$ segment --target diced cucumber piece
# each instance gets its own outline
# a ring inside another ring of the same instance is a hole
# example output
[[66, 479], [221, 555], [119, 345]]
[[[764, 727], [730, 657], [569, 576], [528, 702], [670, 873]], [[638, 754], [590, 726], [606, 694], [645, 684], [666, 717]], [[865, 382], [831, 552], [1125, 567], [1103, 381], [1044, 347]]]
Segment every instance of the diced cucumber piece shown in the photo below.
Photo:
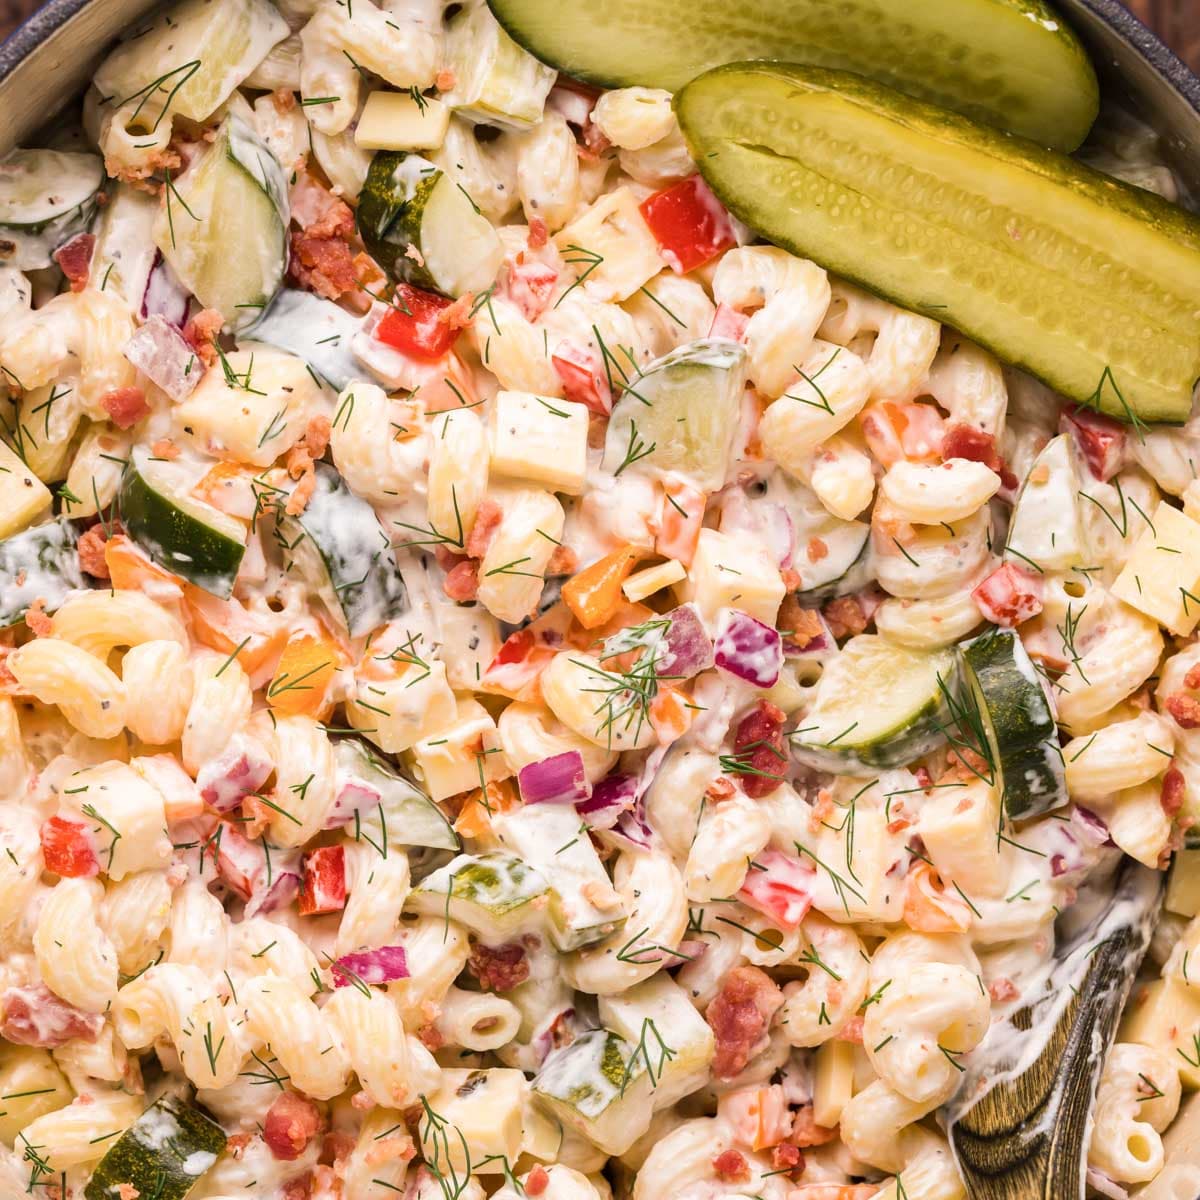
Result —
[[495, 229], [455, 180], [425, 158], [402, 151], [380, 151], [374, 156], [360, 195], [356, 216], [358, 228], [369, 253], [394, 279], [457, 297], [467, 292], [482, 291], [492, 283], [503, 261], [503, 248]]
[[268, 309], [247, 333], [246, 337], [283, 349], [303, 359], [318, 376], [339, 392], [355, 380], [363, 377], [362, 369], [350, 350], [351, 339], [360, 327], [360, 321], [341, 307], [310, 292], [284, 287], [278, 293]]
[[277, 291], [286, 266], [289, 213], [287, 177], [271, 150], [239, 115], [232, 113], [220, 127], [217, 138], [198, 164], [167, 189], [154, 228], [154, 240], [182, 283], [206, 306], [218, 310], [233, 328], [244, 328], [258, 319]]
[[704, 492], [719, 490], [727, 474], [747, 370], [747, 355], [742, 345], [724, 338], [689, 342], [648, 365], [640, 376], [634, 376], [613, 411], [608, 428], [603, 462], [607, 470], [620, 474], [627, 470], [659, 473], [674, 472], [685, 476]]
[[414, 911], [457, 921], [478, 934], [486, 944], [500, 944], [527, 930], [539, 928], [544, 921], [549, 885], [541, 874], [514, 855], [500, 850], [477, 855], [460, 855], [425, 879], [409, 894], [408, 907]]
[[40, 598], [44, 601], [44, 612], [54, 613], [71, 591], [85, 587], [77, 552], [78, 532], [69, 521], [59, 520], [27, 529], [0, 542], [0, 629], [22, 621], [30, 604]]
[[353, 493], [336, 470], [324, 462], [317, 462], [315, 488], [304, 510], [296, 516], [279, 515], [279, 526], [291, 572], [307, 580], [331, 617], [355, 637], [367, 634], [407, 609], [407, 595], [389, 539], [370, 503]]
[[208, 592], [226, 599], [231, 595], [246, 545], [246, 527], [242, 522], [189, 494], [191, 484], [166, 461], [154, 459], [146, 447], [136, 447], [123, 477], [119, 498], [121, 519], [133, 540], [159, 565]]
[[715, 69], [688, 84], [674, 102], [685, 137], [703, 175], [729, 210], [776, 243], [870, 289], [902, 306], [954, 327], [1071, 398], [1127, 420], [1183, 422], [1190, 413], [1193, 386], [1200, 373], [1200, 220], [1147, 192], [1126, 186], [1055, 154], [844, 72], [747, 62]]
[[977, 710], [988, 745], [986, 757], [991, 760], [1010, 820], [1030, 818], [1068, 803], [1063, 755], [1059, 747], [1055, 715], [1037, 672], [1016, 632], [996, 628], [959, 647], [964, 680], [971, 691], [970, 707]]
[[949, 718], [947, 695], [954, 695], [957, 671], [953, 651], [924, 652], [897, 646], [875, 635], [858, 635], [846, 643], [839, 654], [828, 663], [816, 687], [815, 699], [791, 738], [796, 759], [817, 768], [843, 774], [904, 766], [943, 743]]
[[[651, 1086], [641, 1045], [633, 1045], [607, 1029], [584, 1032], [569, 1045], [550, 1054], [532, 1083], [534, 1097], [567, 1127], [577, 1131], [607, 1154], [621, 1155], [647, 1130], [652, 1112]], [[653, 1064], [666, 1057], [652, 1039], [646, 1050]]]
[[1052, 439], [1036, 458], [1019, 493], [1010, 524], [1005, 556], [1010, 562], [1037, 570], [1064, 571], [1084, 562], [1087, 552], [1086, 533], [1079, 506], [1079, 480], [1068, 435], [1063, 434]]
[[[588, 835], [587, 828], [572, 805], [546, 803], [528, 805], [493, 817], [493, 826], [502, 844], [541, 874], [552, 884], [548, 911], [550, 938], [561, 952], [566, 952], [600, 941], [624, 924], [626, 917], [619, 895], [615, 891]], [[596, 903], [607, 898], [607, 904]]]
[[834, 520], [817, 534], [826, 549], [826, 555], [814, 562], [807, 559], [802, 552], [796, 568], [801, 576], [802, 587], [796, 593], [802, 604], [809, 606], [852, 593], [865, 585], [870, 580], [869, 549], [870, 526], [866, 522]]
[[1044, 0], [767, 0], [734, 6], [717, 0], [611, 0], [599, 7], [584, 0], [490, 0], [492, 9], [511, 35], [544, 63], [603, 87], [647, 86], [676, 91], [708, 68], [741, 60], [767, 59], [847, 70], [879, 80], [900, 91], [1064, 151], [1074, 150], [1086, 136], [1099, 111], [1096, 75], [1081, 43]]
[[184, 1200], [225, 1149], [227, 1138], [222, 1128], [197, 1108], [170, 1094], [163, 1096], [146, 1110], [109, 1148], [94, 1170], [83, 1194], [86, 1200], [109, 1200], [126, 1192], [160, 1200]]
[[345, 738], [336, 743], [335, 752], [339, 784], [348, 779], [359, 780], [380, 793], [379, 804], [365, 809], [346, 830], [360, 840], [370, 839], [379, 847], [388, 845], [419, 846], [456, 851], [460, 850], [460, 840], [439, 808], [413, 783], [404, 777], [364, 742], [355, 738]]
[[521, 129], [530, 128], [541, 120], [546, 99], [556, 80], [556, 70], [544, 65], [514, 42], [496, 20], [484, 0], [474, 0], [452, 17], [447, 26], [446, 56], [456, 75], [455, 87], [443, 99], [461, 115], [483, 123]]
[[126, 38], [109, 54], [95, 74], [94, 81], [101, 94], [116, 103], [146, 99], [142, 114], [148, 131], [163, 110], [197, 122], [208, 119], [265, 57], [270, 49], [289, 35], [287, 23], [269, 0], [232, 0], [218, 5], [210, 0], [185, 0], [165, 6], [129, 28]]
[[96, 198], [105, 176], [102, 159], [93, 154], [34, 149], [14, 151], [0, 162], [0, 247], [7, 241], [16, 248], [0, 254], [4, 263], [23, 271], [48, 267], [57, 248], [88, 228], [96, 210]]

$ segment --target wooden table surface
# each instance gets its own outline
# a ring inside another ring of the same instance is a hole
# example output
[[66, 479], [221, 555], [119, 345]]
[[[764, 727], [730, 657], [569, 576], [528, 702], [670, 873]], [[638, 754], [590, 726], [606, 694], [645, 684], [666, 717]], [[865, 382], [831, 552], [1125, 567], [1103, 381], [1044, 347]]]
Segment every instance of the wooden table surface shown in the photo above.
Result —
[[[1128, 6], [1144, 21], [1158, 32], [1196, 70], [1200, 73], [1200, 0], [1125, 0]], [[18, 22], [39, 6], [39, 0], [0, 0], [0, 39], [6, 36]]]

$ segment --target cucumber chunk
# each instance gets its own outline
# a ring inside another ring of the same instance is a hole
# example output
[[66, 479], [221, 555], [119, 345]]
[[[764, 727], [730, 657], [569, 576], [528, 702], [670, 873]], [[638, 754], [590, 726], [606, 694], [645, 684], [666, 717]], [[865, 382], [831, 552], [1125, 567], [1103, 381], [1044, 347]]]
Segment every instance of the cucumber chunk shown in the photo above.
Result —
[[988, 746], [1008, 815], [1013, 820], [1030, 818], [1068, 803], [1063, 756], [1058, 744], [1055, 716], [1035, 668], [1015, 631], [995, 629], [959, 647], [964, 679], [970, 689]]
[[0, 542], [0, 628], [5, 628], [22, 621], [29, 605], [39, 598], [44, 599], [44, 612], [54, 613], [71, 591], [85, 587], [76, 548], [79, 533], [70, 522], [59, 520], [27, 529]]
[[365, 635], [407, 609], [407, 595], [389, 539], [370, 504], [352, 492], [335, 469], [322, 462], [316, 464], [316, 487], [304, 511], [295, 516], [279, 515], [279, 526], [289, 571], [308, 581], [333, 620], [344, 626], [352, 637]]
[[105, 177], [102, 160], [93, 154], [39, 150], [16, 150], [0, 162], [0, 243], [11, 242], [15, 249], [0, 248], [0, 260], [22, 271], [43, 268], [51, 264], [53, 251], [89, 226], [96, 210], [97, 195]]
[[1193, 386], [1200, 373], [1200, 220], [1153, 195], [1099, 175], [1079, 164], [846, 73], [791, 66], [745, 63], [716, 69], [689, 84], [675, 100], [681, 127], [702, 173], [726, 207], [773, 241], [910, 309], [949, 324], [1069, 397], [1126, 420], [1183, 422], [1190, 413]]
[[809, 607], [857, 591], [870, 581], [870, 569], [869, 524], [861, 521], [841, 521], [831, 517], [827, 527], [819, 531], [817, 535], [826, 548], [826, 556], [813, 564], [802, 557], [797, 565], [803, 585], [796, 593], [802, 605]]
[[223, 598], [230, 597], [245, 549], [246, 529], [242, 522], [188, 494], [189, 483], [172, 470], [170, 464], [153, 458], [145, 446], [135, 448], [122, 482], [119, 500], [121, 518], [132, 538], [161, 566], [206, 591]]
[[359, 329], [361, 322], [336, 304], [308, 292], [290, 288], [282, 288], [269, 307], [246, 336], [293, 353], [308, 363], [315, 373], [339, 392], [356, 379], [362, 378], [362, 370], [350, 350], [351, 339]]
[[814, 701], [792, 736], [793, 753], [801, 763], [842, 774], [904, 766], [943, 743], [950, 716], [946, 696], [954, 694], [957, 671], [952, 651], [925, 652], [897, 646], [875, 635], [862, 635], [852, 638], [828, 664], [817, 685]]
[[423, 157], [401, 151], [379, 151], [373, 158], [359, 198], [356, 218], [359, 231], [370, 254], [394, 279], [456, 297], [489, 287], [502, 264], [504, 251], [497, 232], [467, 194], [449, 175]]
[[203, 159], [176, 183], [168, 187], [154, 227], [155, 242], [180, 279], [205, 307], [217, 309], [232, 328], [245, 328], [260, 317], [281, 284], [287, 260], [289, 210], [287, 177], [275, 156], [245, 121], [235, 114], [227, 118]]
[[348, 827], [358, 841], [369, 839], [382, 849], [388, 845], [418, 846], [455, 851], [460, 850], [460, 841], [444, 815], [428, 796], [362, 741], [355, 738], [346, 738], [336, 742], [335, 753], [339, 783], [349, 779], [360, 781], [380, 793], [380, 803], [363, 811]]
[[876, 79], [910, 95], [1064, 151], [1074, 150], [1083, 140], [1099, 112], [1096, 75], [1080, 42], [1043, 0], [761, 0], [736, 6], [717, 0], [610, 0], [600, 7], [582, 0], [490, 0], [493, 11], [512, 37], [544, 62], [603, 87], [649, 86], [675, 91], [707, 69], [739, 60], [771, 59], [853, 71]]
[[112, 1200], [127, 1184], [140, 1195], [158, 1200], [184, 1200], [225, 1149], [227, 1138], [222, 1128], [197, 1108], [171, 1095], [165, 1095], [152, 1105], [113, 1143], [95, 1168], [83, 1194], [86, 1200]]
[[549, 885], [541, 874], [511, 854], [499, 850], [478, 855], [460, 855], [417, 885], [410, 894], [407, 905], [413, 911], [457, 921], [473, 931], [487, 944], [500, 944], [525, 931], [540, 928], [544, 922]]
[[705, 339], [685, 344], [647, 366], [640, 376], [633, 377], [613, 411], [606, 435], [604, 466], [618, 475], [628, 470], [658, 474], [672, 472], [688, 477], [701, 491], [713, 492], [723, 485], [730, 463], [733, 439], [746, 378], [747, 356], [743, 346], [726, 339]]
[[207, 120], [276, 45], [289, 35], [287, 23], [269, 0], [228, 0], [218, 5], [209, 0], [185, 0], [162, 8], [131, 27], [125, 40], [110, 53], [95, 74], [95, 84], [103, 96], [119, 104], [145, 98], [142, 115], [149, 130], [164, 109], [193, 121]]
[[1065, 571], [1084, 562], [1088, 552], [1088, 544], [1078, 498], [1080, 485], [1068, 434], [1052, 438], [1037, 457], [1020, 490], [1009, 529], [1005, 557], [1016, 565], [1037, 570]]

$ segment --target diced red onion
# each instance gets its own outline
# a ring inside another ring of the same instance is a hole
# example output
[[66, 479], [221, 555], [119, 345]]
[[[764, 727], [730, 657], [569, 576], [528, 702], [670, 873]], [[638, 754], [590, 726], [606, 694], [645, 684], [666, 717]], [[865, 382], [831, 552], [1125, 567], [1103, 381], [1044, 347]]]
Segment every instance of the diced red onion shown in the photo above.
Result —
[[640, 801], [637, 808], [623, 812], [609, 833], [617, 840], [637, 849], [652, 849], [654, 845], [654, 832], [639, 811], [641, 807]]
[[133, 335], [123, 348], [124, 355], [131, 364], [176, 402], [186, 399], [196, 387], [205, 372], [204, 365], [174, 325], [158, 314], [153, 314]]
[[738, 610], [725, 608], [721, 613], [714, 655], [717, 667], [756, 687], [769, 688], [777, 681], [783, 665], [782, 640], [777, 630]]
[[576, 804], [586, 800], [592, 795], [592, 789], [587, 779], [581, 751], [571, 750], [522, 767], [518, 774], [519, 791], [525, 803], [567, 803]]
[[670, 623], [664, 635], [664, 646], [656, 664], [656, 671], [659, 676], [675, 679], [688, 679], [713, 666], [713, 646], [696, 608], [691, 604], [683, 604], [666, 614]]
[[1070, 814], [1070, 825], [1078, 834], [1082, 842], [1095, 846], [1113, 844], [1107, 824], [1100, 816], [1093, 811], [1077, 804]]
[[324, 828], [328, 830], [339, 827], [351, 821], [358, 815], [368, 810], [376, 808], [382, 801], [382, 795], [378, 788], [357, 776], [339, 771], [337, 777], [337, 791], [335, 800], [327, 815]]
[[593, 789], [590, 797], [576, 804], [577, 811], [591, 829], [611, 829], [622, 815], [633, 807], [638, 797], [639, 780], [636, 775], [616, 773], [605, 777]]
[[334, 960], [331, 971], [336, 988], [353, 985], [360, 981], [369, 985], [383, 985], [409, 976], [405, 949], [398, 944], [369, 950], [357, 951]]
[[172, 325], [182, 328], [187, 319], [190, 295], [160, 251], [156, 255], [155, 262], [148, 277], [142, 301], [140, 314], [143, 320], [155, 315], [161, 316]]
[[257, 791], [274, 770], [274, 764], [260, 742], [250, 736], [237, 731], [220, 754], [204, 763], [197, 775], [196, 781], [202, 800], [212, 811], [226, 813], [237, 807], [245, 797]]
[[1129, 1191], [1104, 1173], [1093, 1167], [1088, 1167], [1086, 1175], [1086, 1182], [1089, 1188], [1110, 1200], [1129, 1200]]
[[252, 917], [257, 914], [274, 912], [291, 904], [299, 893], [301, 878], [297, 871], [273, 869], [271, 882], [268, 886], [263, 878], [246, 904], [245, 913], [246, 917]]

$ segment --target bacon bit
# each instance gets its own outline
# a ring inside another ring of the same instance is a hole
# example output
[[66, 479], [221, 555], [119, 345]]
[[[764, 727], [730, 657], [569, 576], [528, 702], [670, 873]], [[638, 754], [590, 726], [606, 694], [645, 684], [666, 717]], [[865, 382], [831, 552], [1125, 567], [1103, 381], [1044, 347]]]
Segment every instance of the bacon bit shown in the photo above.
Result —
[[255, 795], [246, 795], [241, 802], [242, 824], [242, 832], [247, 839], [253, 840], [263, 835], [269, 826], [274, 811]]
[[459, 603], [463, 603], [474, 600], [478, 593], [478, 563], [472, 560], [464, 560], [455, 565], [447, 574], [443, 582], [443, 591], [451, 599]]
[[1164, 774], [1161, 788], [1160, 801], [1165, 814], [1170, 818], [1174, 818], [1182, 807], [1186, 794], [1186, 781], [1181, 771], [1173, 766]]
[[798, 1147], [788, 1142], [782, 1142], [772, 1148], [772, 1165], [775, 1170], [791, 1172], [802, 1168], [804, 1164], [804, 1157]]
[[284, 509], [288, 516], [297, 516], [305, 510], [315, 490], [316, 478], [310, 459], [307, 471], [300, 478], [288, 499]]
[[547, 575], [552, 576], [574, 574], [578, 568], [578, 557], [574, 551], [565, 545], [559, 545], [552, 553], [547, 565]]
[[786, 769], [787, 756], [783, 746], [782, 726], [787, 717], [782, 710], [766, 701], [759, 701], [757, 705], [741, 719], [736, 728], [734, 738], [735, 758], [749, 770], [739, 773], [740, 787], [750, 798], [760, 798], [775, 790], [782, 780]]
[[754, 966], [740, 966], [729, 971], [723, 980], [720, 991], [709, 1005], [704, 1017], [714, 1032], [716, 1043], [713, 1070], [718, 1079], [732, 1079], [745, 1068], [755, 1049], [764, 1038], [771, 1019], [784, 1001], [783, 993], [765, 972]]
[[863, 1034], [865, 1018], [860, 1015], [852, 1018], [835, 1036], [834, 1040], [861, 1045], [863, 1041]]
[[465, 547], [468, 557], [482, 559], [491, 543], [494, 535], [501, 523], [503, 512], [497, 501], [485, 497], [480, 503]]
[[183, 158], [175, 146], [154, 153], [137, 165], [121, 163], [111, 156], [105, 156], [106, 175], [130, 185], [137, 190], [156, 196], [161, 194], [162, 186], [154, 177], [164, 177], [167, 171], [177, 172], [183, 164]]
[[112, 390], [102, 395], [99, 401], [101, 407], [108, 413], [110, 418], [117, 427], [123, 430], [129, 429], [146, 415], [150, 410], [143, 390], [135, 385]]
[[287, 88], [281, 87], [274, 90], [271, 94], [271, 99], [274, 106], [281, 115], [293, 111], [296, 107], [296, 97], [294, 92]]
[[98, 523], [87, 530], [80, 536], [77, 546], [77, 551], [81, 569], [96, 579], [105, 580], [110, 579], [110, 573], [105, 556], [104, 549], [107, 539], [107, 534], [103, 525]]
[[297, 1092], [283, 1091], [271, 1105], [264, 1120], [263, 1137], [274, 1158], [291, 1162], [302, 1154], [311, 1140], [321, 1128], [322, 1120], [320, 1112], [313, 1101]]
[[544, 1166], [537, 1164], [528, 1172], [524, 1185], [525, 1194], [531, 1196], [538, 1196], [543, 1194], [548, 1188], [550, 1181], [550, 1177]]
[[326, 299], [336, 300], [346, 293], [358, 291], [358, 281], [350, 246], [338, 236], [315, 236], [307, 232], [292, 231], [291, 236], [291, 253], [288, 272], [294, 282]]
[[217, 360], [216, 341], [224, 322], [222, 314], [214, 309], [204, 309], [190, 318], [183, 328], [182, 335], [206, 367], [212, 366]]
[[449, 68], [444, 68], [438, 71], [435, 77], [434, 84], [437, 90], [443, 92], [453, 91], [457, 84], [457, 77], [455, 71]]
[[131, 1183], [126, 1183], [117, 1184], [117, 1195], [120, 1200], [138, 1200], [141, 1194], [138, 1188]]
[[528, 244], [531, 249], [535, 250], [543, 248], [548, 243], [549, 232], [546, 222], [539, 216], [535, 215], [529, 219], [528, 234]]
[[0, 1036], [12, 1043], [50, 1049], [59, 1047], [74, 1039], [95, 1041], [104, 1026], [103, 1014], [84, 1012], [59, 997], [43, 984], [8, 988], [0, 997], [0, 1010], [4, 1011], [0, 1024]]
[[229, 1136], [225, 1147], [236, 1161], [242, 1158], [246, 1148], [253, 1139], [253, 1135], [248, 1133], [240, 1133]]
[[477, 943], [472, 946], [466, 967], [476, 978], [485, 991], [503, 992], [517, 986], [529, 979], [530, 969], [524, 947], [519, 943], [514, 942], [492, 947]]
[[820, 561], [827, 557], [829, 552], [827, 544], [820, 537], [813, 537], [808, 543], [806, 550], [806, 554], [810, 563], [815, 563]]
[[799, 1108], [794, 1115], [793, 1126], [789, 1141], [801, 1148], [813, 1148], [830, 1143], [838, 1137], [838, 1130], [821, 1126], [815, 1123], [813, 1104], [808, 1104]]
[[750, 318], [727, 305], [721, 303], [716, 310], [708, 334], [708, 338], [725, 338], [739, 342], [744, 342]]
[[354, 232], [354, 221], [353, 212], [343, 200], [335, 200], [317, 219], [309, 224], [303, 231], [307, 236], [321, 240], [333, 238], [349, 238]]
[[786, 651], [793, 653], [803, 652], [812, 642], [824, 636], [825, 628], [820, 615], [816, 610], [803, 607], [795, 594], [788, 594], [781, 607], [779, 617], [780, 627], [784, 640]]
[[171, 438], [161, 438], [152, 443], [151, 447], [152, 453], [155, 457], [173, 461], [179, 457], [180, 451]]
[[1191, 689], [1200, 690], [1200, 663], [1190, 669], [1185, 676], [1184, 681], [1185, 686]]
[[989, 994], [993, 1002], [1004, 1003], [1017, 999], [1020, 993], [1013, 981], [1007, 977], [998, 977], [989, 984]]
[[324, 1135], [318, 1161], [323, 1164], [336, 1166], [339, 1160], [346, 1160], [353, 1151], [357, 1143], [357, 1139], [353, 1135], [341, 1130], [331, 1130]]
[[417, 1031], [417, 1035], [422, 1044], [432, 1053], [442, 1048], [446, 1043], [445, 1037], [433, 1023], [428, 1023], [421, 1026]]
[[36, 637], [50, 636], [53, 630], [52, 622], [45, 612], [46, 600], [42, 597], [37, 597], [28, 608], [25, 614], [25, 624]]
[[70, 291], [79, 292], [86, 288], [90, 273], [90, 266], [97, 240], [95, 235], [88, 233], [78, 235], [52, 253], [52, 258], [58, 265], [70, 283]]
[[793, 567], [786, 567], [781, 569], [780, 574], [788, 594], [800, 590], [803, 582], [802, 577]]
[[923, 789], [928, 789], [933, 786], [933, 778], [930, 772], [925, 766], [921, 765], [916, 768], [913, 773], [919, 784]]
[[1168, 712], [1183, 729], [1191, 729], [1200, 728], [1200, 701], [1184, 692], [1180, 691], [1167, 697], [1165, 705]]
[[857, 596], [845, 596], [837, 598], [830, 602], [822, 609], [822, 613], [835, 639], [840, 639], [848, 635], [857, 635], [863, 633], [871, 622]]
[[306, 426], [303, 437], [303, 441], [309, 454], [314, 461], [322, 457], [328, 447], [331, 436], [331, 422], [329, 417], [323, 414], [319, 414], [310, 418]]
[[712, 1160], [712, 1167], [718, 1178], [725, 1182], [734, 1183], [748, 1181], [750, 1177], [749, 1165], [744, 1155], [734, 1149], [728, 1149], [716, 1155]]
[[705, 796], [714, 801], [719, 802], [730, 798], [736, 793], [736, 788], [730, 779], [723, 775], [719, 775], [710, 781], [705, 790]]

